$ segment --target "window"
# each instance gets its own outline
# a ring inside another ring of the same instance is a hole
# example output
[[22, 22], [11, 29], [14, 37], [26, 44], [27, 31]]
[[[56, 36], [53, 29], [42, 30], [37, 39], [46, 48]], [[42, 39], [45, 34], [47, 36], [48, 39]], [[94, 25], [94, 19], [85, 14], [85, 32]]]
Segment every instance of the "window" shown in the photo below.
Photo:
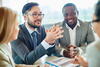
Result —
[[97, 1], [98, 0], [3, 0], [3, 4], [1, 5], [9, 7], [18, 12], [19, 16], [19, 22], [23, 23], [24, 22], [22, 16], [21, 11], [24, 4], [28, 2], [33, 2], [31, 1], [39, 3], [42, 10], [45, 15], [42, 22], [44, 24], [52, 24], [63, 21], [62, 9], [63, 5], [69, 2], [70, 2], [74, 3], [77, 7], [79, 11], [79, 18], [84, 21], [91, 21], [94, 9], [94, 6]]

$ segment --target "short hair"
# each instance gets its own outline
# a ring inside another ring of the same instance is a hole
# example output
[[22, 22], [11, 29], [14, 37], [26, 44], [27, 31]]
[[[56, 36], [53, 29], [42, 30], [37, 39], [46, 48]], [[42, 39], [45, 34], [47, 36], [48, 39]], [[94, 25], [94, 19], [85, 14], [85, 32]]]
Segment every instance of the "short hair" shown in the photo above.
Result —
[[95, 15], [98, 21], [100, 21], [100, 1], [98, 1], [95, 7]]
[[77, 8], [75, 4], [71, 3], [68, 3], [64, 5], [62, 9], [62, 13], [64, 9], [64, 8], [69, 6], [73, 6], [77, 11]]
[[10, 42], [13, 35], [15, 29], [16, 21], [17, 14], [10, 9], [5, 7], [0, 7], [0, 44], [2, 44]]
[[27, 13], [26, 12], [32, 8], [34, 6], [38, 6], [40, 4], [33, 2], [29, 2], [31, 3], [28, 3], [23, 6], [22, 13], [23, 15]]

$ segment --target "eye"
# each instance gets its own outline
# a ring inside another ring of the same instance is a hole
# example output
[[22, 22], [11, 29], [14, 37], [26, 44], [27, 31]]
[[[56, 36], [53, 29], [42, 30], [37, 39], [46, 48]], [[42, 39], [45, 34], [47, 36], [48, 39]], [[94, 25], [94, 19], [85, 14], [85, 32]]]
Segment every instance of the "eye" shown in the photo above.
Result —
[[65, 13], [64, 16], [68, 16], [68, 13]]
[[74, 13], [73, 11], [72, 15], [76, 15], [75, 11]]
[[39, 14], [34, 14], [33, 12], [32, 16], [37, 16]]

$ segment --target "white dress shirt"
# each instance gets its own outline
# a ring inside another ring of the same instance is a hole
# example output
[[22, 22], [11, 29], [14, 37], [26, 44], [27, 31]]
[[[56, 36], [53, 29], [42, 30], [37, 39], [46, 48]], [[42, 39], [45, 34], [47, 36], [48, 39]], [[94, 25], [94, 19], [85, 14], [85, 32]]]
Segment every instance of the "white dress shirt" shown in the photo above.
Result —
[[67, 29], [69, 30], [70, 40], [70, 45], [76, 45], [76, 29], [79, 25], [80, 27], [80, 24], [78, 20], [76, 26], [72, 29], [66, 24]]

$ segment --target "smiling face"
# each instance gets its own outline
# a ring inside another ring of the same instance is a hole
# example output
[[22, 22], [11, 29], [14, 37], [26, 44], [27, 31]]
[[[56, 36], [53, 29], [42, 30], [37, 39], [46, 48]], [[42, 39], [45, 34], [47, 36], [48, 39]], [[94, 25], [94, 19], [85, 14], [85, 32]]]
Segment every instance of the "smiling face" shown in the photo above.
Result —
[[78, 13], [76, 9], [74, 8], [76, 7], [71, 6], [67, 6], [63, 8], [63, 12], [64, 20], [70, 25], [71, 25], [77, 22], [77, 13]]
[[43, 15], [39, 7], [38, 6], [34, 6], [30, 9], [32, 10], [29, 10], [25, 16], [25, 20], [26, 19], [29, 26], [38, 27], [42, 26], [41, 25], [41, 23], [43, 16]]

